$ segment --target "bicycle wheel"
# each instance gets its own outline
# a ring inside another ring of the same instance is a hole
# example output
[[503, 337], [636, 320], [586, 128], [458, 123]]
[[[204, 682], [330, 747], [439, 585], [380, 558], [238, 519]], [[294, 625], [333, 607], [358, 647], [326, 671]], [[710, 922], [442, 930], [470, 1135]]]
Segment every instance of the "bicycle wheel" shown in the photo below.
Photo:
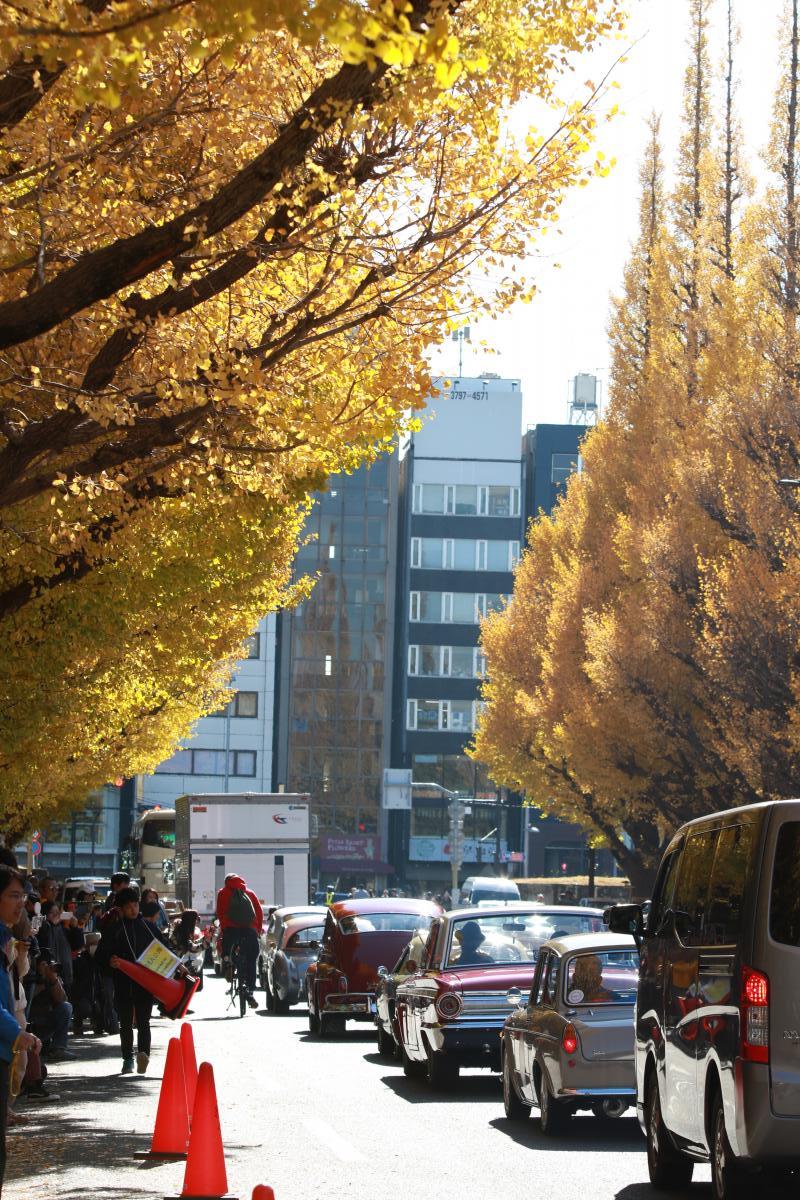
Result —
[[244, 1017], [246, 1010], [247, 991], [246, 993], [243, 979], [240, 973], [242, 968], [241, 962], [237, 961], [238, 996], [239, 1002], [239, 1013], [240, 1017]]

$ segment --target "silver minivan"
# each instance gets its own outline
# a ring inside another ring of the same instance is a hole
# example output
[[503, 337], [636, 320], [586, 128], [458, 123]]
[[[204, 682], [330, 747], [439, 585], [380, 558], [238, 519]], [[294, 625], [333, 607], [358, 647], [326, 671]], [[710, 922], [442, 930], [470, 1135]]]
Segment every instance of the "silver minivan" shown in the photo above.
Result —
[[650, 1181], [662, 1192], [687, 1186], [696, 1160], [710, 1162], [714, 1200], [729, 1200], [752, 1192], [752, 1168], [769, 1168], [780, 1174], [800, 1167], [800, 799], [742, 807], [692, 821], [677, 831], [661, 862], [647, 919], [638, 905], [618, 905], [605, 915], [613, 932], [632, 932], [641, 945], [635, 1044], [638, 1117], [646, 1136]]

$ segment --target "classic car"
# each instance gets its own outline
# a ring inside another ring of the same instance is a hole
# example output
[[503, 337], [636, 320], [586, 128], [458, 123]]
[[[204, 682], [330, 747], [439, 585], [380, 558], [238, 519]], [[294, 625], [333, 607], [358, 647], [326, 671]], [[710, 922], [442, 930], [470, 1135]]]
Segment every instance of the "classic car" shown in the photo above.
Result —
[[396, 988], [410, 975], [418, 971], [424, 953], [428, 930], [417, 930], [392, 969], [388, 971], [384, 966], [379, 967], [375, 1003], [375, 1021], [377, 1029], [378, 1053], [385, 1057], [394, 1057], [399, 1051], [399, 1038], [396, 1026]]
[[281, 925], [278, 945], [271, 949], [268, 961], [268, 974], [266, 991], [268, 1009], [276, 1013], [284, 1013], [304, 997], [305, 976], [308, 968], [317, 958], [324, 930], [324, 919], [317, 913], [294, 917]]
[[508, 1017], [501, 1033], [501, 1050], [504, 1108], [509, 1120], [527, 1119], [534, 1104], [539, 1107], [542, 1132], [551, 1137], [565, 1132], [570, 1116], [579, 1109], [591, 1109], [597, 1116], [618, 1117], [636, 1100], [633, 1013], [637, 990], [639, 958], [633, 938], [608, 932], [550, 940], [541, 949], [530, 993]]
[[267, 1007], [271, 1007], [269, 978], [271, 961], [280, 942], [287, 923], [297, 917], [306, 916], [316, 917], [316, 924], [323, 924], [327, 910], [326, 906], [310, 905], [290, 905], [286, 906], [274, 906], [265, 914], [263, 927], [259, 939], [258, 971], [260, 984], [267, 994]]
[[556, 936], [603, 931], [602, 911], [578, 907], [550, 907], [539, 904], [519, 904], [500, 907], [451, 910], [434, 921], [427, 940], [420, 971], [397, 986], [395, 1020], [404, 1072], [408, 1077], [425, 1076], [434, 1087], [447, 1087], [455, 1083], [461, 1066], [500, 1069], [500, 1033], [510, 1008], [530, 989], [540, 945]]
[[395, 962], [401, 951], [419, 929], [427, 930], [431, 922], [443, 910], [434, 903], [409, 899], [382, 898], [378, 899], [351, 899], [333, 904], [327, 913], [321, 949], [316, 962], [309, 967], [306, 978], [310, 1033], [321, 1035], [343, 1033], [348, 1019], [372, 1021], [379, 968]]

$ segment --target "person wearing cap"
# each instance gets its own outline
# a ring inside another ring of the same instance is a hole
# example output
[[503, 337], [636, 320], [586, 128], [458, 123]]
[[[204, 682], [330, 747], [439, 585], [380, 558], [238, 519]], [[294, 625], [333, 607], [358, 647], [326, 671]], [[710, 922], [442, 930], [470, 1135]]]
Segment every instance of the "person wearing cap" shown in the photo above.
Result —
[[477, 920], [467, 920], [463, 925], [460, 931], [461, 935], [460, 941], [461, 951], [457, 961], [459, 966], [472, 965], [480, 965], [494, 962], [493, 957], [478, 948], [486, 939]]

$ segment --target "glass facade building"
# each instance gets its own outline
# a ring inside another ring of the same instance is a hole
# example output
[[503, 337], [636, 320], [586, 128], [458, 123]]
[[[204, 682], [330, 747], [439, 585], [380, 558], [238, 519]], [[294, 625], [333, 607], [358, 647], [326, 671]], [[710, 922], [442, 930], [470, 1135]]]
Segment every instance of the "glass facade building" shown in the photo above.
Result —
[[296, 574], [318, 576], [310, 598], [279, 617], [276, 783], [289, 791], [310, 793], [317, 866], [334, 877], [372, 879], [386, 875], [381, 808], [382, 772], [390, 762], [390, 733], [397, 515], [398, 456], [394, 453], [350, 474], [331, 476], [328, 490], [315, 498], [295, 565]]

